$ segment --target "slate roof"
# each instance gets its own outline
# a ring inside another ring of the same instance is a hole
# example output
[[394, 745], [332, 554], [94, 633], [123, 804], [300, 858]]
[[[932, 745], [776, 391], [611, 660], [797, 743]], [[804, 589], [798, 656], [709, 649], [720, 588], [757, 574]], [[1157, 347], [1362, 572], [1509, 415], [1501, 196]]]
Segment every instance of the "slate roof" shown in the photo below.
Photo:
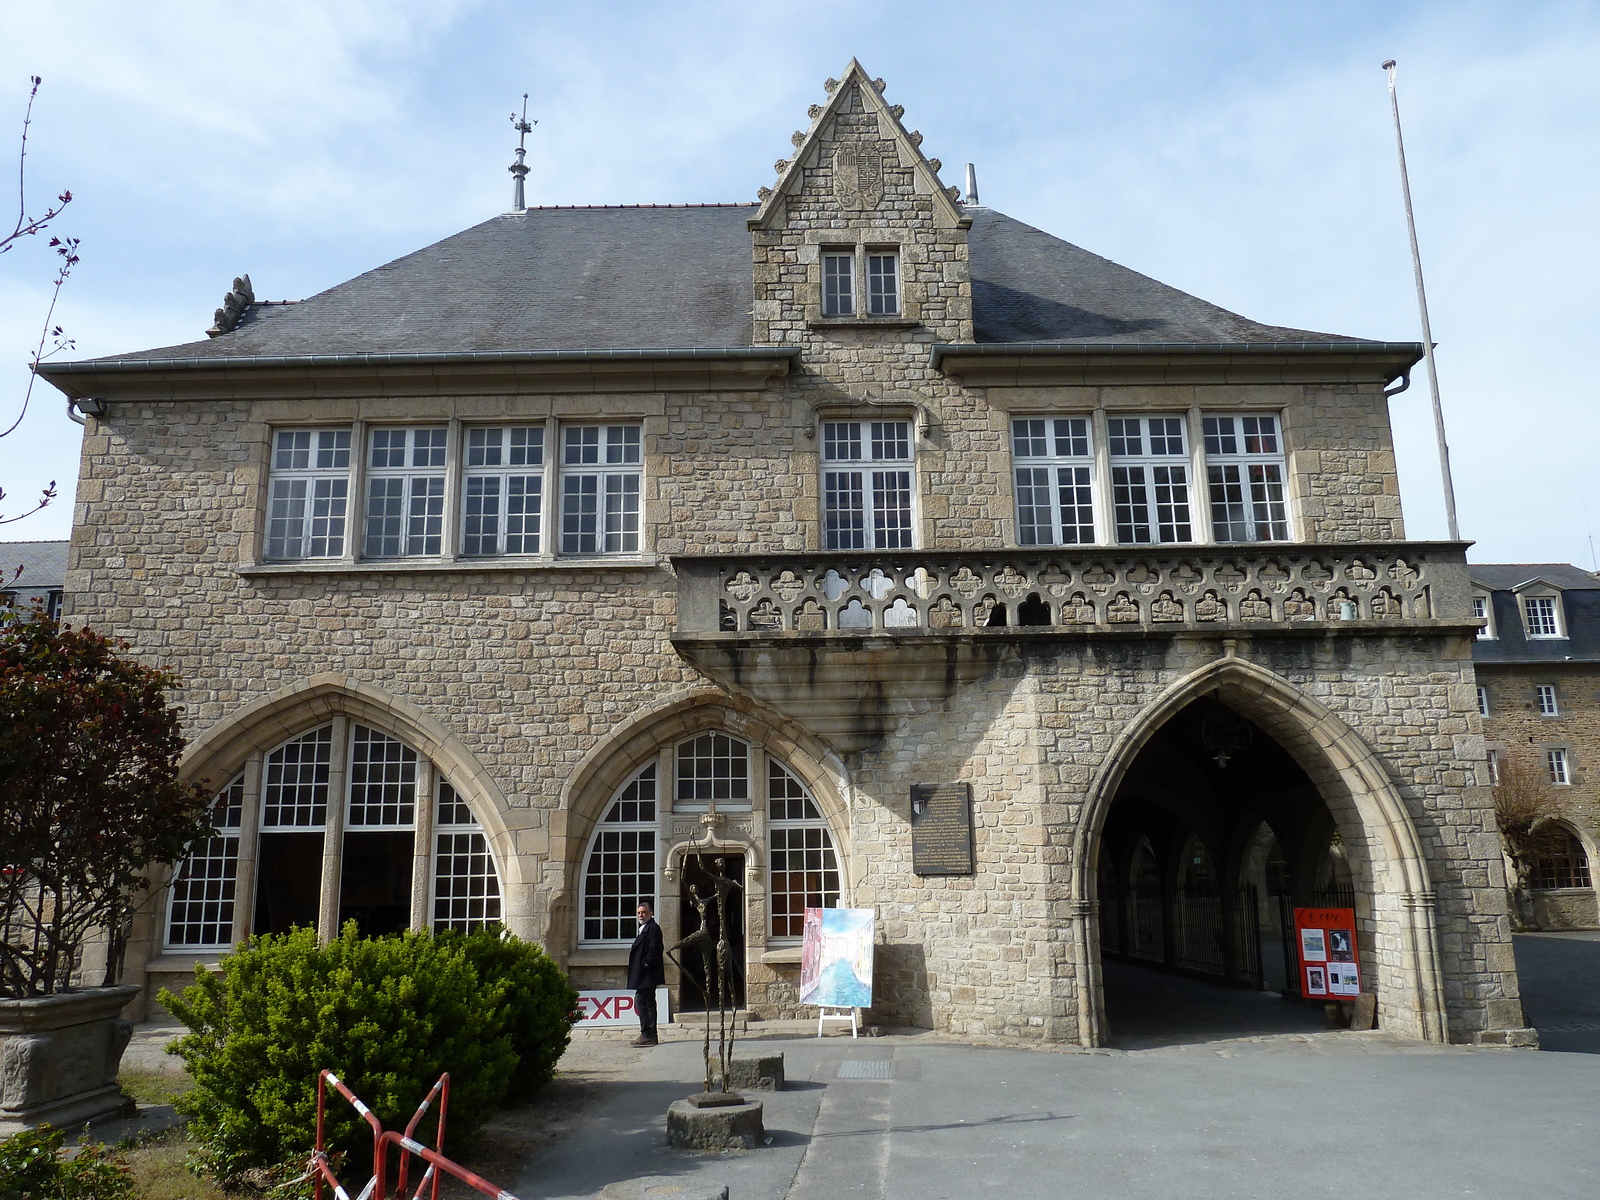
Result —
[[[508, 352], [559, 350], [730, 348], [752, 345], [752, 240], [746, 224], [754, 205], [541, 208], [501, 215], [293, 305], [254, 306], [237, 329], [225, 336], [96, 361], [146, 361], [378, 353]], [[1358, 343], [1362, 340], [1259, 324], [1158, 282], [991, 209], [971, 208], [970, 250], [976, 333], [979, 342], [1252, 343]]]
[[33, 593], [62, 588], [67, 567], [68, 540], [53, 541], [0, 542], [0, 583], [8, 581], [19, 566], [24, 569], [15, 584], [7, 584], [6, 590], [19, 592], [25, 600]]
[[1562, 563], [1538, 564], [1469, 564], [1469, 574], [1472, 581], [1489, 590], [1511, 590], [1535, 578], [1542, 578], [1563, 589], [1587, 589], [1600, 590], [1600, 578], [1573, 565]]

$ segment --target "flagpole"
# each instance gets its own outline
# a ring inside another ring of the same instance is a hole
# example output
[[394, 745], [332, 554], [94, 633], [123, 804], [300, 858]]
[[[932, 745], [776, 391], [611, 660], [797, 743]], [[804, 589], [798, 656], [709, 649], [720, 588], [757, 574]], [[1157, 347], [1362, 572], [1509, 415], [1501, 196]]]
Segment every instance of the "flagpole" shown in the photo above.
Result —
[[1396, 88], [1396, 61], [1391, 59], [1381, 65], [1388, 75], [1388, 88], [1393, 115], [1402, 187], [1422, 329], [1424, 357], [1429, 380], [1449, 534], [1451, 541], [1460, 541], [1452, 474], [1434, 358], [1432, 338], [1405, 156]]

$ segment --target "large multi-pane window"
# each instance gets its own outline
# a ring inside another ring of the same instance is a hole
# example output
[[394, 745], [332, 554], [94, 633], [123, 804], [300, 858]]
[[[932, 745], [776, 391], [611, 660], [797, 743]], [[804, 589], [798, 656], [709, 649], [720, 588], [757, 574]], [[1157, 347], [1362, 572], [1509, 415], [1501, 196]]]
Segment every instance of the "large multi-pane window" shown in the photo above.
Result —
[[1092, 544], [1096, 540], [1093, 507], [1093, 460], [1089, 419], [1085, 417], [1015, 419], [1012, 424], [1012, 444], [1018, 518], [1018, 543], [1023, 546]]
[[1553, 748], [1546, 751], [1547, 770], [1549, 782], [1554, 785], [1565, 786], [1570, 784], [1568, 754], [1565, 748]]
[[1536, 889], [1588, 888], [1592, 886], [1589, 862], [1582, 843], [1571, 831], [1563, 827], [1544, 831], [1544, 840], [1548, 849], [1537, 857], [1532, 883]]
[[[1186, 415], [1108, 415], [1103, 446], [1098, 444], [1095, 420], [1087, 415], [1018, 417], [1010, 423], [1018, 545], [1092, 545], [1107, 524], [1116, 545], [1191, 543], [1208, 526], [1192, 506], [1205, 502], [1211, 539], [1220, 543], [1283, 541], [1294, 535], [1287, 491], [1287, 467], [1280, 420], [1276, 414], [1208, 414], [1191, 418]], [[1204, 475], [1205, 496], [1195, 496], [1197, 468]]]
[[561, 494], [561, 553], [571, 555], [633, 553], [639, 550], [642, 453], [640, 425], [634, 424], [567, 426], [563, 431]]
[[769, 908], [771, 913], [771, 936], [776, 939], [797, 938], [803, 934], [805, 909], [809, 907], [832, 907], [838, 904], [841, 892], [840, 874], [829, 828], [809, 791], [776, 759], [769, 760], [768, 781]]
[[349, 490], [351, 433], [349, 429], [276, 430], [273, 442], [268, 497], [265, 557], [275, 560], [340, 557], [344, 554]]
[[1114, 417], [1107, 421], [1112, 478], [1112, 501], [1116, 540], [1122, 544], [1177, 543], [1192, 541], [1189, 483], [1188, 449], [1184, 418], [1176, 416]]
[[434, 932], [454, 931], [465, 933], [502, 920], [501, 897], [497, 873], [484, 833], [470, 808], [448, 782], [442, 779], [438, 782], [435, 824], [434, 883], [432, 917]]
[[1285, 541], [1289, 538], [1284, 459], [1276, 415], [1210, 415], [1202, 417], [1213, 536], [1217, 542]]
[[462, 554], [472, 556], [527, 555], [539, 553], [543, 496], [544, 428], [540, 426], [467, 428], [463, 486]]
[[[485, 837], [469, 806], [448, 782], [409, 745], [385, 733], [341, 717], [277, 746], [219, 794], [211, 817], [219, 835], [192, 848], [175, 873], [168, 903], [167, 946], [192, 950], [225, 948], [241, 928], [246, 935], [285, 932], [296, 925], [329, 929], [353, 920], [365, 934], [386, 934], [414, 927], [469, 931], [502, 917], [498, 875]], [[434, 788], [433, 837], [418, 840], [419, 816], [427, 818], [425, 785]], [[242, 863], [250, 863], [254, 889], [238, 894]], [[413, 879], [431, 880], [431, 918], [428, 895], [413, 896]], [[336, 911], [324, 912], [325, 880], [333, 883]]]
[[656, 888], [655, 844], [657, 836], [657, 766], [653, 762], [638, 772], [614, 799], [598, 827], [586, 861], [583, 898], [582, 939], [586, 941], [630, 941], [636, 932], [635, 910], [640, 903], [655, 904]]
[[219, 948], [231, 944], [235, 910], [238, 856], [245, 781], [242, 773], [218, 794], [209, 817], [217, 835], [189, 848], [189, 853], [176, 872], [171, 889], [168, 913], [168, 946], [192, 949]]
[[900, 311], [899, 289], [899, 257], [897, 252], [885, 250], [869, 250], [866, 255], [868, 315], [879, 316], [899, 315]]
[[908, 549], [913, 547], [913, 487], [911, 422], [905, 421], [843, 421], [823, 423], [822, 480], [825, 548], [832, 550]]
[[1559, 709], [1556, 686], [1552, 684], [1540, 684], [1535, 686], [1535, 693], [1538, 712], [1543, 716], [1554, 716], [1559, 715]]
[[853, 250], [824, 252], [822, 256], [823, 282], [823, 311], [825, 316], [853, 316], [855, 312], [855, 292], [854, 281], [855, 259]]
[[[350, 547], [349, 527], [355, 526], [355, 551], [365, 559], [447, 558], [454, 554], [470, 558], [635, 554], [641, 549], [643, 445], [641, 424], [572, 423], [558, 426], [542, 424], [465, 425], [456, 438], [446, 426], [387, 426], [367, 429], [363, 454], [352, 457], [352, 429], [281, 429], [273, 432], [263, 558], [271, 562], [345, 557]], [[546, 463], [556, 462], [560, 480]]]
[[624, 944], [636, 933], [635, 910], [640, 901], [656, 904], [662, 813], [657, 801], [662, 771], [667, 771], [676, 812], [703, 812], [714, 804], [723, 811], [747, 812], [766, 819], [769, 934], [776, 939], [800, 937], [805, 907], [837, 906], [842, 893], [841, 872], [829, 826], [812, 794], [786, 765], [770, 756], [761, 767], [757, 751], [739, 739], [713, 730], [688, 739], [636, 771], [615, 794], [591, 837], [582, 874], [580, 940], [592, 944]]
[[443, 427], [374, 428], [369, 434], [364, 554], [369, 557], [437, 556], [442, 552], [443, 538], [447, 429]]

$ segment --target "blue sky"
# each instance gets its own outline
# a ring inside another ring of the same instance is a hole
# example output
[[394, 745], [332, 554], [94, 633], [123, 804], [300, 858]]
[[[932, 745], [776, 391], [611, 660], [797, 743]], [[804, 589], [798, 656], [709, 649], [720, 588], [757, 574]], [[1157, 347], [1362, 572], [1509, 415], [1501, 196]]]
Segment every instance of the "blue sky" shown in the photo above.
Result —
[[[1259, 321], [1393, 340], [1420, 338], [1381, 61], [1395, 57], [1463, 529], [1477, 561], [1570, 561], [1593, 568], [1590, 534], [1600, 536], [1600, 389], [1588, 360], [1600, 293], [1600, 129], [1600, 4], [1484, 3], [731, 3], [284, 2], [244, 5], [0, 0], [0, 135], [19, 124], [30, 73], [44, 76], [28, 166], [37, 199], [69, 187], [77, 197], [58, 228], [83, 239], [83, 260], [57, 311], [83, 358], [198, 339], [235, 273], [249, 272], [262, 299], [303, 298], [509, 207], [510, 110], [531, 92], [530, 204], [750, 200], [851, 54], [881, 77], [953, 184], [974, 160], [985, 204]], [[79, 434], [53, 389], [40, 385], [23, 426], [0, 442], [0, 480], [13, 513], [50, 477], [62, 481], [64, 499], [0, 538], [66, 537]], [[43, 242], [0, 257], [0, 411], [14, 416], [53, 269]], [[1421, 375], [1392, 405], [1409, 536], [1445, 536], [1426, 385]]]

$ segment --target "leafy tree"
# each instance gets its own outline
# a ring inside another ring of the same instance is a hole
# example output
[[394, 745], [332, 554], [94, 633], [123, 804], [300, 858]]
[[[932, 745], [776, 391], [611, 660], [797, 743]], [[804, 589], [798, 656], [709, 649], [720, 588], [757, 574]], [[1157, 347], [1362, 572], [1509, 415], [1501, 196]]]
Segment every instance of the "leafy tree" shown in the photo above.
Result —
[[1551, 821], [1559, 812], [1549, 783], [1536, 764], [1519, 755], [1506, 754], [1499, 761], [1497, 781], [1493, 787], [1496, 821], [1506, 862], [1508, 900], [1514, 925], [1517, 929], [1536, 928], [1530, 885], [1530, 878], [1539, 858], [1560, 849], [1561, 839], [1558, 826]]
[[66, 627], [37, 609], [0, 616], [0, 827], [0, 993], [13, 998], [52, 994], [68, 984], [81, 945], [96, 928], [113, 931], [106, 983], [115, 980], [124, 932], [152, 865], [176, 862], [193, 840], [210, 836], [207, 789], [179, 782], [178, 760], [184, 744], [179, 729], [180, 710], [167, 702], [166, 692], [179, 684], [176, 676], [125, 656], [127, 648], [87, 629]]

